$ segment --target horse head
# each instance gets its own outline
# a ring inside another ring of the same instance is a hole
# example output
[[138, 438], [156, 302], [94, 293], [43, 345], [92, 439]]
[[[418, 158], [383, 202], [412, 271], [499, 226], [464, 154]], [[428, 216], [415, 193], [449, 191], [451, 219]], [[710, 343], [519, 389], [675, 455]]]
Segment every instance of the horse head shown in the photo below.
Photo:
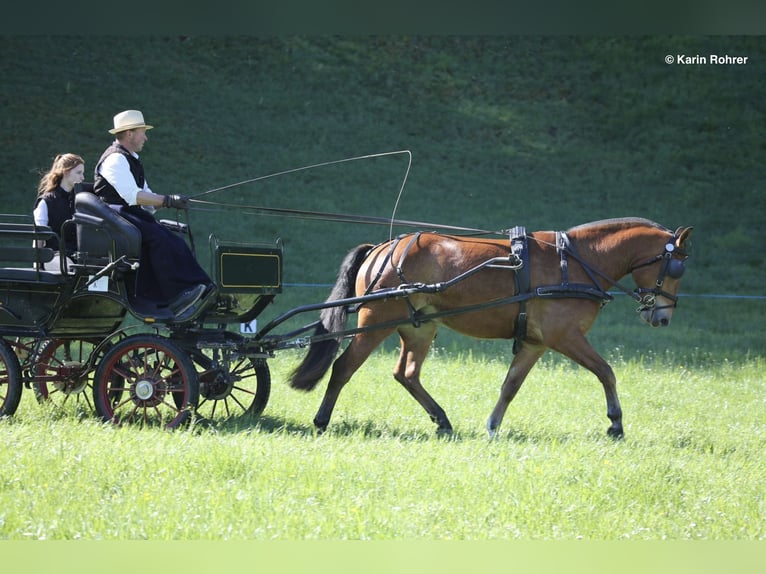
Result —
[[685, 261], [688, 257], [686, 246], [693, 227], [680, 227], [673, 233], [663, 231], [662, 236], [658, 241], [662, 245], [655, 245], [654, 249], [661, 250], [661, 252], [649, 258], [634, 265], [630, 271], [638, 287], [634, 291], [635, 297], [640, 304], [638, 311], [642, 319], [652, 326], [668, 326], [677, 303], [680, 282], [685, 270]]

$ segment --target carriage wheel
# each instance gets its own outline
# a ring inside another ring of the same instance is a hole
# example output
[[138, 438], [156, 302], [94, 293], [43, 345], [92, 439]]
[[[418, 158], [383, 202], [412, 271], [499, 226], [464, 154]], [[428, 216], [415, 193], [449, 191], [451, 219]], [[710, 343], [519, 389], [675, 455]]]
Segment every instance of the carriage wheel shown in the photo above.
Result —
[[199, 389], [199, 403], [197, 409], [199, 415], [211, 420], [217, 417], [229, 418], [244, 415], [256, 418], [263, 412], [269, 399], [271, 383], [269, 368], [265, 359], [251, 359], [225, 351], [216, 350], [206, 353], [196, 350], [190, 354], [198, 367]]
[[18, 358], [22, 374], [28, 369], [35, 351], [36, 343], [36, 339], [23, 337], [18, 337], [11, 340], [5, 340]]
[[89, 361], [94, 349], [100, 341], [89, 339], [54, 339], [45, 344], [33, 369], [33, 386], [37, 400], [42, 404], [51, 404], [63, 409], [67, 407], [86, 410], [91, 414], [94, 410], [92, 399], [92, 383], [95, 364]]
[[0, 417], [13, 415], [17, 409], [21, 398], [22, 392], [21, 371], [18, 358], [10, 346], [4, 339], [0, 339]]
[[103, 420], [118, 424], [136, 423], [174, 428], [188, 421], [197, 403], [199, 391], [197, 375], [193, 364], [187, 353], [171, 340], [159, 336], [138, 334], [128, 337], [113, 346], [100, 361], [94, 377], [93, 399], [96, 411]]

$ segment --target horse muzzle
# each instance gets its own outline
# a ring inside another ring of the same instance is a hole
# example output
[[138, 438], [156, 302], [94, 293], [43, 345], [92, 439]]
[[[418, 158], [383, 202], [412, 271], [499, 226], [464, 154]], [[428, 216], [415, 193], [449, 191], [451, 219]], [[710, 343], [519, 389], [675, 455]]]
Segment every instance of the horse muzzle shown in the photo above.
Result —
[[674, 306], [653, 307], [646, 307], [639, 309], [639, 314], [642, 320], [653, 327], [665, 327], [669, 326], [672, 317]]
[[669, 325], [671, 318], [668, 316], [660, 316], [661, 314], [652, 310], [645, 310], [640, 313], [641, 318], [652, 327], [665, 327]]

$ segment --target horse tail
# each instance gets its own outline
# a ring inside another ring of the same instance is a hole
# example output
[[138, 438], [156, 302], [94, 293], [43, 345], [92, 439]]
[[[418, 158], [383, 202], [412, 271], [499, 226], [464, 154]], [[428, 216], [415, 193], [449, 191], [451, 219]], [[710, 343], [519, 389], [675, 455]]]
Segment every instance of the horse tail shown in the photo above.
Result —
[[[329, 338], [311, 342], [308, 353], [298, 367], [293, 370], [289, 377], [289, 383], [292, 388], [305, 391], [312, 391], [330, 367], [340, 346], [341, 338]], [[329, 302], [354, 296], [356, 276], [372, 245], [367, 243], [358, 246], [348, 253], [341, 264], [336, 282], [326, 301]], [[341, 331], [345, 328], [348, 312], [346, 306], [342, 305], [325, 308], [320, 315], [320, 321], [315, 330], [314, 337]]]

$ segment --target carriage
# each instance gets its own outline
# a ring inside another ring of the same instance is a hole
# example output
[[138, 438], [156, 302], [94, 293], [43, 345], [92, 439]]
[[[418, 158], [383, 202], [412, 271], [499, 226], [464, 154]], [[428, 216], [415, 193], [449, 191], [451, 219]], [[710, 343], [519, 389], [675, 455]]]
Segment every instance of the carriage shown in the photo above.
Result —
[[[32, 389], [40, 403], [59, 405], [77, 403], [95, 411], [101, 419], [118, 424], [141, 423], [173, 428], [195, 419], [261, 415], [269, 399], [271, 380], [267, 361], [282, 349], [308, 347], [307, 355], [291, 376], [291, 387], [310, 391], [332, 365], [327, 390], [314, 422], [321, 431], [326, 428], [341, 389], [382, 340], [396, 331], [401, 339], [401, 356], [393, 375], [423, 407], [442, 433], [453, 430], [446, 414], [422, 386], [419, 372], [439, 322], [469, 336], [514, 339], [514, 358], [487, 427], [493, 435], [526, 375], [547, 348], [560, 352], [592, 371], [605, 388], [610, 436], [622, 437], [621, 411], [612, 370], [584, 338], [600, 307], [613, 298], [606, 288], [617, 287], [637, 300], [642, 318], [655, 326], [667, 324], [675, 306], [691, 228], [668, 229], [647, 220], [632, 218], [597, 222], [562, 232], [528, 232], [522, 227], [501, 231], [502, 239], [477, 238], [418, 231], [375, 245], [359, 245], [343, 260], [335, 287], [326, 301], [293, 308], [250, 334], [232, 327], [251, 324], [283, 289], [282, 243], [265, 244], [234, 242], [210, 235], [211, 274], [218, 290], [215, 301], [178, 320], [167, 308], [137, 297], [132, 285], [139, 265], [141, 238], [137, 229], [90, 192], [83, 191], [75, 195], [75, 213], [61, 231], [76, 234], [77, 252], [57, 254], [39, 244], [55, 232], [15, 216], [2, 216], [0, 236], [0, 416], [15, 414], [24, 388]], [[296, 315], [318, 312], [321, 318], [289, 333], [278, 333], [279, 327]], [[160, 222], [190, 237], [188, 225], [164, 219]], [[639, 286], [631, 291], [618, 281], [629, 273]], [[349, 329], [345, 324], [348, 313], [358, 313], [357, 327]], [[339, 359], [332, 363], [343, 339], [352, 340]]]
[[[137, 297], [133, 288], [140, 257], [141, 232], [89, 191], [76, 193], [74, 217], [64, 224], [62, 235], [72, 226], [77, 239], [77, 253], [56, 252], [38, 245], [55, 233], [50, 228], [38, 226], [19, 216], [4, 216], [0, 226], [0, 262], [17, 265], [0, 267], [0, 415], [11, 415], [17, 409], [23, 388], [31, 388], [40, 402], [52, 404], [80, 403], [106, 420], [122, 423], [134, 421], [155, 422], [171, 428], [186, 422], [193, 413], [213, 417], [217, 413], [258, 415], [265, 408], [270, 392], [270, 376], [266, 360], [271, 353], [227, 327], [233, 324], [246, 324], [256, 317], [282, 289], [282, 245], [234, 243], [210, 235], [213, 278], [219, 290], [216, 303], [177, 322], [170, 309]], [[188, 225], [172, 220], [160, 221], [180, 233], [188, 233]]]

